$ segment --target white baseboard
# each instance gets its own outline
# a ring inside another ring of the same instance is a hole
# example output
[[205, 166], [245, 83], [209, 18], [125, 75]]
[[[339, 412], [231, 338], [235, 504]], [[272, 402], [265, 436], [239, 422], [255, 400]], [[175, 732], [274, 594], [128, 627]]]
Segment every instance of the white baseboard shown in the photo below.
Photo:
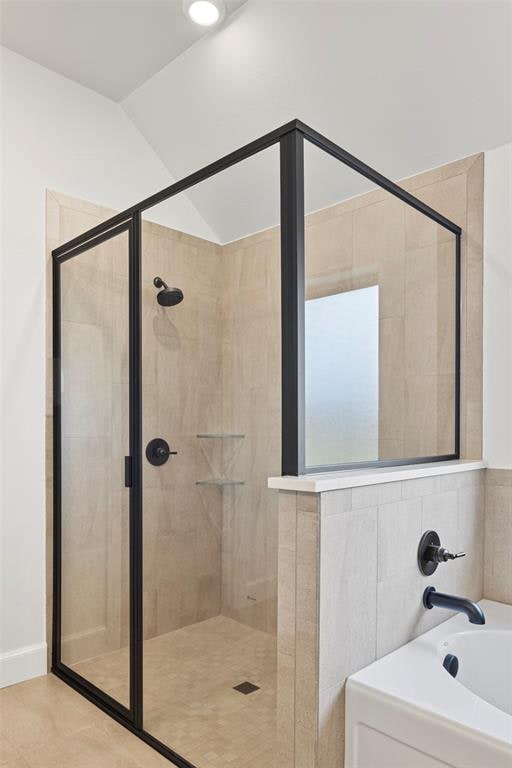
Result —
[[47, 673], [47, 646], [45, 642], [38, 644], [22, 648], [6, 653], [0, 655], [0, 689]]

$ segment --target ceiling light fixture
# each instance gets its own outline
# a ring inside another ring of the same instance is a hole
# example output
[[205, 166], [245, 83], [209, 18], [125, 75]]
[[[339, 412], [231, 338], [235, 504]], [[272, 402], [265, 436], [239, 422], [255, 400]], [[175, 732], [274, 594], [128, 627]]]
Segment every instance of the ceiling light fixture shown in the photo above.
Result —
[[226, 8], [224, 0], [184, 0], [183, 5], [184, 14], [195, 23], [202, 26], [212, 26], [222, 21], [226, 13]]

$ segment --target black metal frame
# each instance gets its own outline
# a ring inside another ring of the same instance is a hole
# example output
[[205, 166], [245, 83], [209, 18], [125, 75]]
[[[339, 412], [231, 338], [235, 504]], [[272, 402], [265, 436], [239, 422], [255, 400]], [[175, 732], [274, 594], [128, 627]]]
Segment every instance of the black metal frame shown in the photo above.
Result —
[[[53, 395], [54, 417], [54, 589], [52, 671], [62, 679], [154, 748], [180, 768], [194, 768], [192, 764], [143, 729], [143, 704], [142, 608], [142, 444], [141, 253], [141, 213], [275, 144], [280, 144], [282, 347], [282, 474], [287, 475], [370, 466], [386, 466], [455, 459], [459, 457], [460, 435], [460, 366], [461, 228], [415, 197], [300, 121], [293, 120], [101, 223], [53, 250]], [[456, 238], [456, 291], [455, 440], [454, 453], [450, 455], [316, 467], [305, 467], [304, 324], [305, 277], [304, 272], [304, 138], [453, 233]], [[129, 233], [129, 349], [130, 457], [128, 463], [130, 482], [130, 708], [125, 707], [67, 666], [61, 660], [62, 479], [61, 444], [61, 300], [60, 269], [62, 263], [123, 232]]]
[[[52, 654], [52, 672], [180, 768], [195, 768], [192, 764], [143, 729], [143, 621], [142, 606], [143, 584], [142, 560], [143, 550], [142, 527], [142, 383], [141, 294], [141, 213], [134, 210], [128, 217], [113, 226], [102, 227], [98, 233], [74, 239], [74, 244], [53, 254], [53, 396], [54, 432], [53, 444], [54, 488], [53, 621]], [[129, 489], [129, 592], [130, 634], [129, 645], [130, 707], [126, 707], [64, 663], [61, 657], [62, 564], [62, 450], [61, 425], [61, 264], [123, 233], [128, 233], [129, 285], [129, 443], [129, 472], [125, 473], [125, 483]]]
[[[75, 672], [61, 661], [61, 614], [62, 592], [62, 453], [61, 418], [61, 266], [64, 262], [125, 232], [129, 234], [129, 258], [132, 263], [133, 245], [133, 221], [128, 220], [99, 234], [85, 243], [78, 244], [59, 257], [53, 259], [53, 405], [54, 427], [53, 450], [54, 480], [54, 532], [53, 609], [52, 671], [65, 678], [76, 687], [80, 687], [85, 695], [98, 698], [117, 716], [130, 721], [134, 721], [134, 692], [130, 689], [130, 708], [126, 708]], [[133, 488], [130, 494], [130, 519], [134, 518], [132, 506], [137, 489]], [[130, 427], [130, 446], [134, 436]], [[130, 370], [130, 387], [134, 371]], [[134, 561], [130, 555], [130, 572]], [[130, 670], [134, 660], [130, 653]], [[130, 549], [134, 542], [130, 541]], [[137, 386], [137, 376], [134, 384]]]

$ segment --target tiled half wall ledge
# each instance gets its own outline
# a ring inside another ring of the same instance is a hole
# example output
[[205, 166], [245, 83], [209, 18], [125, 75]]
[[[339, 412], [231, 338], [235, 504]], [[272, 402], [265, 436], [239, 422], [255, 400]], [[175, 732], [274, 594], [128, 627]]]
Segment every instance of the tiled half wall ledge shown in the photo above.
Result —
[[311, 474], [299, 476], [289, 476], [269, 477], [267, 486], [272, 489], [294, 491], [304, 493], [319, 493], [355, 487], [402, 481], [419, 478], [444, 475], [482, 469], [487, 465], [481, 460], [454, 460], [450, 461], [387, 467], [370, 468]]
[[[297, 478], [274, 478], [269, 481], [270, 487], [279, 487], [278, 603], [278, 711], [280, 763], [284, 768], [344, 768], [344, 690], [347, 677], [450, 617], [452, 613], [442, 610], [425, 611], [421, 600], [424, 589], [431, 584], [438, 590], [465, 596], [475, 601], [485, 597], [512, 603], [512, 566], [509, 555], [512, 544], [512, 470], [485, 469], [482, 461], [462, 461], [410, 467], [343, 472]], [[417, 548], [423, 530], [436, 529], [447, 548], [467, 551], [467, 557], [441, 565], [431, 577], [422, 576], [416, 564]]]

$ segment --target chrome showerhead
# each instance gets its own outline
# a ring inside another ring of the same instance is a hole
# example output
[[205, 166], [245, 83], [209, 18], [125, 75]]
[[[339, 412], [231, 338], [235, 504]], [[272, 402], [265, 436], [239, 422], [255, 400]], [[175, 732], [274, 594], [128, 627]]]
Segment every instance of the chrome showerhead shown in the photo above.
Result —
[[178, 288], [168, 286], [163, 279], [157, 276], [153, 281], [155, 287], [161, 289], [157, 295], [157, 300], [160, 305], [165, 307], [174, 306], [180, 303], [184, 297], [182, 290]]

